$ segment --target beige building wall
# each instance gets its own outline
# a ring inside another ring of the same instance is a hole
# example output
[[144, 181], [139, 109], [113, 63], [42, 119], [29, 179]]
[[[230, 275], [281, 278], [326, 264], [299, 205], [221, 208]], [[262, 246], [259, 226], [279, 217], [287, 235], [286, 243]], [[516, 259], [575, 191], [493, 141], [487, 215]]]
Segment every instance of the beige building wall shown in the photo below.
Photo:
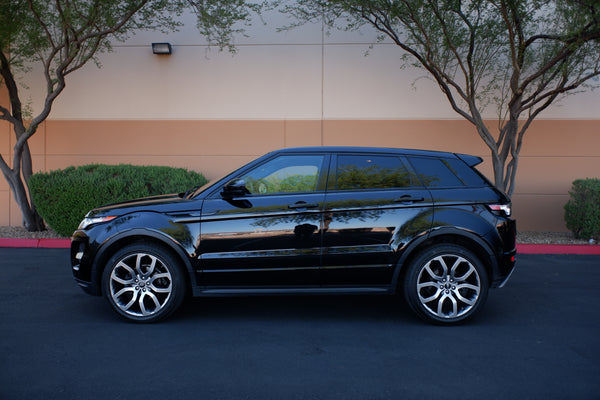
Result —
[[[323, 32], [319, 23], [279, 34], [275, 29], [286, 23], [273, 13], [262, 17], [268, 24], [254, 23], [247, 37], [236, 38], [237, 53], [233, 55], [210, 47], [197, 33], [193, 16], [183, 16], [185, 24], [182, 31], [167, 35], [156, 32], [141, 32], [124, 43], [114, 43], [114, 52], [100, 56], [101, 70], [91, 63], [67, 78], [67, 88], [56, 101], [49, 119], [30, 141], [35, 170], [42, 171], [92, 163], [122, 163], [168, 165], [193, 169], [212, 179], [268, 151], [282, 147], [325, 145], [383, 146], [430, 149], [475, 154], [486, 159], [482, 171], [491, 178], [489, 151], [472, 127], [453, 112], [437, 86], [416, 69], [400, 68], [402, 52], [391, 43], [376, 43], [374, 32]], [[519, 167], [518, 184], [513, 198], [515, 212], [521, 230], [564, 231], [563, 208], [573, 179], [600, 176], [600, 90], [572, 96], [546, 110], [527, 133]], [[44, 97], [42, 75], [34, 68], [26, 75], [20, 98], [29, 101], [33, 111], [40, 110]], [[0, 179], [0, 225], [20, 225], [22, 219], [4, 180]], [[14, 140], [9, 124], [0, 121], [0, 154], [10, 161]], [[150, 43], [164, 41], [172, 43], [174, 53], [169, 56], [152, 55]], [[492, 126], [495, 122], [493, 109], [486, 114]], [[8, 104], [6, 94], [0, 90], [0, 103]]]
[[[269, 151], [283, 147], [331, 145], [374, 146], [420, 148], [467, 153], [481, 156], [486, 160], [480, 169], [491, 179], [491, 163], [487, 150], [472, 128], [465, 121], [455, 120], [297, 120], [279, 121], [271, 120], [155, 121], [121, 121], [49, 120], [31, 141], [35, 170], [46, 171], [92, 163], [129, 163], [143, 165], [167, 165], [187, 168], [201, 172], [209, 179], [213, 179]], [[521, 230], [538, 230], [565, 231], [563, 207], [568, 199], [568, 191], [574, 179], [596, 176], [600, 170], [600, 134], [600, 121], [582, 121], [554, 120], [536, 122], [527, 135], [520, 161], [518, 183], [513, 199], [515, 216]], [[10, 196], [6, 182], [0, 183], [1, 202], [0, 225], [19, 225], [21, 220], [18, 208]], [[7, 140], [5, 135], [3, 156], [15, 140]], [[6, 134], [11, 133], [3, 123]]]

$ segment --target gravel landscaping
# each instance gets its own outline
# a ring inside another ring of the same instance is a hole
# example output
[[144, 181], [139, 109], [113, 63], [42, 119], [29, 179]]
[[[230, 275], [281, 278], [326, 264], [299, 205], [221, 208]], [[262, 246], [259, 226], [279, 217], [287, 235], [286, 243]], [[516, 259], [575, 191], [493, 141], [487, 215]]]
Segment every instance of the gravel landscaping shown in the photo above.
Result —
[[4, 226], [0, 226], [0, 238], [23, 239], [58, 239], [65, 238], [54, 231], [50, 229], [44, 231], [38, 232], [29, 232], [22, 227]]
[[[571, 232], [528, 232], [518, 232], [518, 242], [524, 244], [589, 244], [587, 240], [575, 239]], [[16, 238], [39, 239], [48, 239], [65, 238], [50, 229], [42, 232], [27, 232], [23, 227], [14, 227], [0, 226], [0, 238]]]
[[[571, 245], [573, 244], [582, 245], [590, 244], [588, 240], [576, 239], [572, 232], [534, 232], [531, 231], [527, 232], [518, 232], [517, 239], [518, 243], [525, 244], [552, 244]], [[594, 244], [598, 244], [595, 241]]]

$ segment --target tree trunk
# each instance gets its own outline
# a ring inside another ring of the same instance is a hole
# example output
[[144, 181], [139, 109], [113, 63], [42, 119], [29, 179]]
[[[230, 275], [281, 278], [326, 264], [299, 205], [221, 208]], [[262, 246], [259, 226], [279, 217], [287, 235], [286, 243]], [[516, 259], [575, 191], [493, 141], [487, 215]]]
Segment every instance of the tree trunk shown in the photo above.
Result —
[[31, 204], [27, 194], [27, 190], [21, 178], [12, 171], [8, 175], [4, 174], [13, 192], [14, 198], [22, 213], [22, 223], [26, 230], [32, 232], [45, 230], [45, 225], [43, 220], [35, 208], [32, 202]]
[[33, 202], [29, 199], [27, 187], [19, 173], [13, 169], [7, 168], [5, 164], [1, 164], [3, 173], [14, 196], [14, 198], [21, 211], [22, 217], [22, 222], [25, 229], [31, 232], [45, 230], [45, 225], [43, 220], [35, 208]]
[[[492, 162], [494, 177], [494, 184], [500, 191], [505, 191], [504, 182], [504, 178], [505, 160], [503, 160], [499, 154], [492, 152]], [[507, 193], [507, 195], [511, 195]]]

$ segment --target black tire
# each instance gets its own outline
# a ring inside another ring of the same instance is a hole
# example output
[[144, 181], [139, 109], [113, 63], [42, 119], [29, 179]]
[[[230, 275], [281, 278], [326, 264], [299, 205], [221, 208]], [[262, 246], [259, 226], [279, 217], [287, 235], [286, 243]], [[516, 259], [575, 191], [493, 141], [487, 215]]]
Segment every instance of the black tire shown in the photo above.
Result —
[[114, 310], [123, 317], [130, 321], [147, 323], [159, 321], [168, 317], [179, 308], [185, 296], [185, 279], [179, 262], [171, 253], [156, 245], [135, 244], [123, 248], [116, 252], [109, 260], [103, 273], [102, 282], [102, 287], [104, 295]]
[[408, 267], [404, 281], [404, 296], [411, 309], [420, 317], [428, 322], [443, 325], [450, 325], [465, 321], [477, 313], [483, 306], [487, 298], [489, 286], [488, 274], [485, 268], [478, 258], [470, 251], [460, 246], [451, 244], [440, 244], [425, 250], [415, 257]]

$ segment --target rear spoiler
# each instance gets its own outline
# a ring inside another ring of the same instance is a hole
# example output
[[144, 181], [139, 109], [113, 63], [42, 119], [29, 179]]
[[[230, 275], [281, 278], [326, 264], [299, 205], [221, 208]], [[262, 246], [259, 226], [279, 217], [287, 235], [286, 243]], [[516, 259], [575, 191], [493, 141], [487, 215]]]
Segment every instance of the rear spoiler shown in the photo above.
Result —
[[470, 167], [473, 167], [483, 162], [483, 159], [480, 157], [471, 155], [454, 153], [456, 156], [463, 161]]

